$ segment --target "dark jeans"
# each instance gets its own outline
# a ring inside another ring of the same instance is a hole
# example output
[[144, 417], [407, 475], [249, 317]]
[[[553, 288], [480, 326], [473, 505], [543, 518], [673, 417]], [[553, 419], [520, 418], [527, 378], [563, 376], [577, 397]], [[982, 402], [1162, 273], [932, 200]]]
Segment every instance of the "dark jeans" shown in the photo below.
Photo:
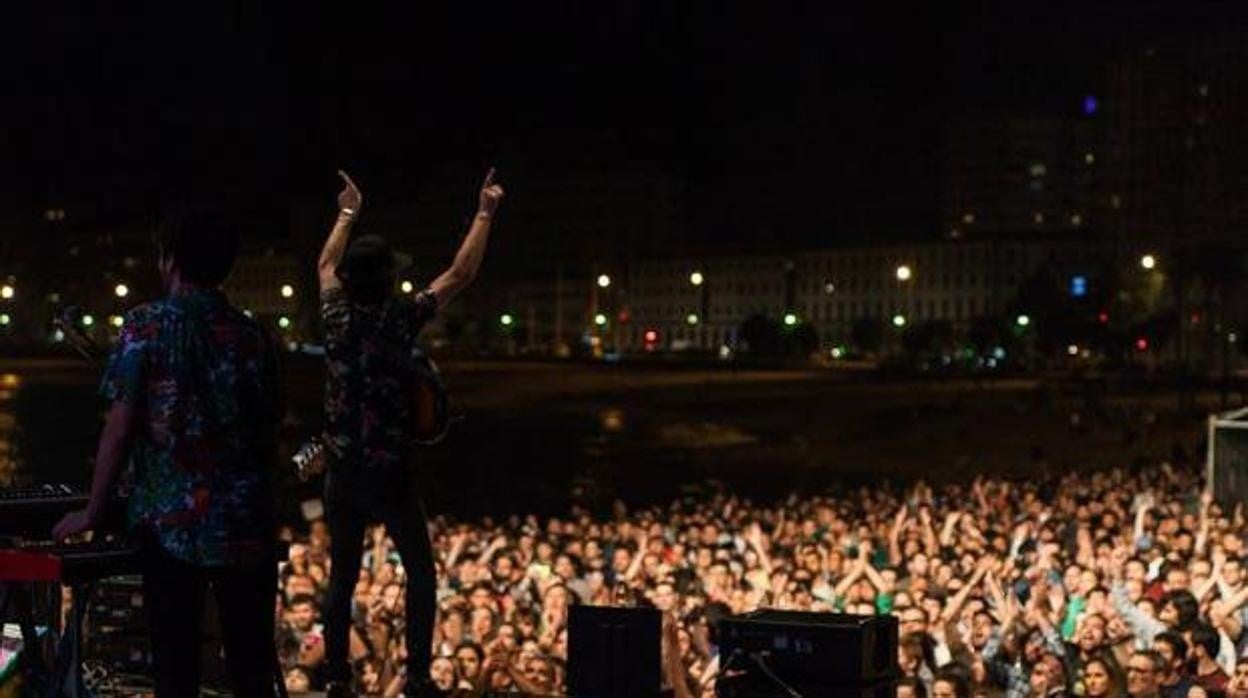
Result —
[[217, 605], [227, 666], [235, 695], [246, 698], [275, 696], [276, 656], [274, 642], [274, 604], [277, 572], [275, 563], [213, 567], [196, 566], [173, 558], [155, 543], [145, 546], [143, 576], [144, 599], [150, 623], [155, 687], [157, 698], [192, 698], [199, 695], [201, 627], [206, 592], [211, 585]]
[[326, 679], [336, 681], [350, 681], [351, 671], [348, 655], [352, 600], [361, 565], [364, 529], [369, 523], [382, 522], [395, 543], [407, 576], [405, 599], [408, 693], [412, 692], [414, 684], [428, 680], [434, 622], [436, 576], [424, 510], [418, 495], [419, 485], [411, 468], [359, 470], [335, 462], [326, 474], [324, 496], [326, 520], [331, 536], [331, 575], [326, 610]]

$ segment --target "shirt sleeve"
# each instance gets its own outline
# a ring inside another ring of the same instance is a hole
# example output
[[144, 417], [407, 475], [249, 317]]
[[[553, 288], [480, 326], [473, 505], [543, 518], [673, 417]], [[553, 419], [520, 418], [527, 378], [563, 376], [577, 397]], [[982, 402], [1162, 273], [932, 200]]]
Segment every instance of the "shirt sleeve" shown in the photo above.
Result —
[[342, 341], [346, 335], [349, 324], [350, 310], [350, 304], [344, 289], [338, 287], [321, 292], [321, 315], [324, 337], [327, 344]]
[[125, 320], [117, 342], [108, 360], [100, 387], [100, 395], [110, 402], [123, 402], [135, 406], [141, 398], [147, 366], [146, 354], [151, 329], [150, 325], [133, 311]]

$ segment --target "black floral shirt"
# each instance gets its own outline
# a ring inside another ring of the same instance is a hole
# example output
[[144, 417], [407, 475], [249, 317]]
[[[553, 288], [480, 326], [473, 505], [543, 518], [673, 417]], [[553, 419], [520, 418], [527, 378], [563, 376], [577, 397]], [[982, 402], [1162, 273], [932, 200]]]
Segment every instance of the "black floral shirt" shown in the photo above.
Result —
[[324, 291], [321, 297], [327, 371], [325, 406], [325, 429], [335, 460], [365, 468], [401, 465], [410, 451], [410, 392], [407, 387], [414, 377], [410, 360], [419, 332], [436, 312], [437, 300], [428, 288], [412, 297], [392, 298], [379, 305], [353, 302], [342, 288]]

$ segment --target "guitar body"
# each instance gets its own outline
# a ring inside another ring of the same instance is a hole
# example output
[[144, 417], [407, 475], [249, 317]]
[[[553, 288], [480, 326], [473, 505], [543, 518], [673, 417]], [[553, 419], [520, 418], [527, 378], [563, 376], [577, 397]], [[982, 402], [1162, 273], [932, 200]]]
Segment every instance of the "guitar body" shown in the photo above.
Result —
[[412, 442], [422, 445], [431, 445], [440, 442], [445, 436], [454, 419], [451, 413], [449, 396], [437, 365], [424, 352], [413, 352], [413, 373], [412, 382], [408, 387], [410, 400], [411, 420], [410, 426]]

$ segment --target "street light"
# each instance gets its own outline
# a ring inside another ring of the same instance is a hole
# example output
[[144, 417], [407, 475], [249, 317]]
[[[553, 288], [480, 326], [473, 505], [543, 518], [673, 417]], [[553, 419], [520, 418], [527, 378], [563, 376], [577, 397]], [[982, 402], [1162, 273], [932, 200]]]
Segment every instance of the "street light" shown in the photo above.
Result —
[[691, 284], [695, 286], [700, 286], [704, 282], [704, 278], [702, 273], [698, 271], [693, 271], [690, 275], [689, 279]]
[[11, 318], [9, 314], [5, 313], [0, 313], [0, 326], [8, 326], [11, 322]]
[[1140, 259], [1140, 264], [1143, 269], [1148, 270], [1152, 270], [1156, 267], [1157, 261], [1154, 255], [1150, 254], [1145, 254]]
[[896, 279], [903, 282], [910, 280], [912, 276], [912, 269], [907, 265], [899, 265], [896, 269]]
[[509, 327], [513, 324], [514, 320], [513, 316], [509, 313], [505, 313], [500, 316], [500, 324], [505, 327]]
[[124, 298], [128, 296], [129, 290], [126, 284], [122, 283], [118, 283], [114, 289], [114, 293], [117, 298]]
[[410, 281], [406, 280], [401, 283], [400, 287], [403, 293], [408, 294], [412, 293], [414, 290], [414, 284]]
[[15, 294], [15, 290], [13, 286], [8, 284], [4, 284], [6, 285], [0, 286], [0, 298], [7, 300], [13, 298]]
[[594, 323], [600, 327], [605, 326], [607, 322], [607, 318], [605, 314], [599, 313], [595, 315], [594, 319]]
[[783, 319], [785, 325], [791, 327], [797, 324], [798, 317], [793, 313], [787, 313]]
[[278, 318], [278, 324], [280, 328], [284, 330], [289, 328], [291, 324], [290, 320], [287, 316], [283, 315]]
[[289, 284], [283, 284], [280, 289], [280, 293], [282, 297], [288, 299], [294, 297], [294, 287]]
[[115, 328], [121, 328], [124, 323], [124, 319], [119, 315], [112, 315], [110, 318], [110, 324]]
[[600, 274], [597, 279], [597, 285], [601, 288], [606, 288], [610, 286], [611, 282], [611, 278], [605, 274]]
[[893, 315], [892, 322], [894, 326], [899, 328], [906, 326], [907, 321], [906, 317], [901, 313]]
[[686, 320], [687, 324], [692, 325], [696, 325], [699, 321], [699, 316], [695, 313], [691, 313], [687, 315]]
[[1024, 314], [1020, 314], [1016, 319], [1016, 322], [1019, 327], [1026, 327], [1030, 325], [1030, 319], [1028, 315]]
[[90, 327], [94, 324], [94, 320], [93, 315], [87, 314], [82, 316], [81, 322], [84, 327]]

